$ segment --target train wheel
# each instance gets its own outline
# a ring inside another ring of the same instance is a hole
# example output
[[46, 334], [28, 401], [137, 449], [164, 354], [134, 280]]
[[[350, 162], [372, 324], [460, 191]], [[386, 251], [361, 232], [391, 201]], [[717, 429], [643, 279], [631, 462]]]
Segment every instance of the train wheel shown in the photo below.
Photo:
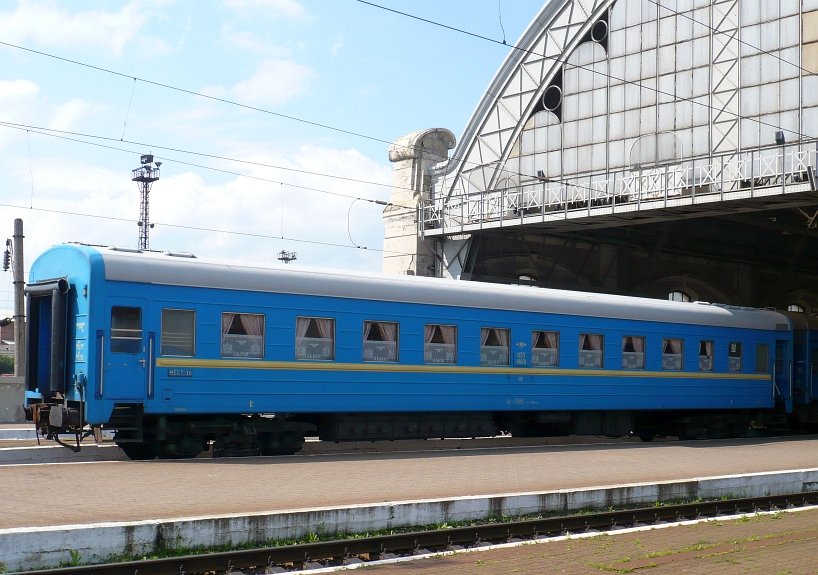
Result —
[[159, 444], [157, 448], [157, 454], [160, 459], [186, 459], [195, 458], [203, 449], [202, 441], [199, 437], [191, 435], [182, 435], [170, 440], [164, 441]]
[[264, 456], [285, 455], [292, 455], [301, 450], [305, 441], [304, 437], [291, 432], [284, 432], [280, 434], [268, 433], [259, 434], [261, 440], [257, 444], [259, 452]]
[[156, 456], [156, 451], [154, 445], [148, 442], [117, 442], [117, 444], [130, 460], [153, 460]]

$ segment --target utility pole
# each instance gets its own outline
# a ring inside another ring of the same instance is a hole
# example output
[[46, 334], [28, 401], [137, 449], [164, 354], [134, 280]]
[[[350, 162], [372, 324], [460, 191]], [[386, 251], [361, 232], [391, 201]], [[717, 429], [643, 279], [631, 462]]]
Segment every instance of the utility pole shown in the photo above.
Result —
[[23, 229], [23, 219], [17, 218], [14, 222], [14, 231], [12, 249], [13, 257], [12, 272], [15, 303], [14, 316], [15, 358], [15, 376], [24, 377], [26, 370], [26, 357], [25, 353], [26, 337], [24, 284]]

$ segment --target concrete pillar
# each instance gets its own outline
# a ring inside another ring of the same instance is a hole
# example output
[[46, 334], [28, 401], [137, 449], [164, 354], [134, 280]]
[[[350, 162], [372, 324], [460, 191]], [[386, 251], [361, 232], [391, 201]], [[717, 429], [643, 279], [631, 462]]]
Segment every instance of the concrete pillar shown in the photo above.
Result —
[[386, 273], [434, 276], [439, 265], [435, 246], [431, 240], [424, 241], [418, 234], [418, 209], [422, 200], [429, 199], [431, 188], [430, 171], [434, 165], [447, 159], [449, 149], [453, 148], [456, 140], [451, 131], [441, 128], [435, 128], [411, 133], [399, 139], [389, 149], [389, 159], [394, 165], [393, 187], [390, 202], [383, 211], [385, 232], [382, 270]]

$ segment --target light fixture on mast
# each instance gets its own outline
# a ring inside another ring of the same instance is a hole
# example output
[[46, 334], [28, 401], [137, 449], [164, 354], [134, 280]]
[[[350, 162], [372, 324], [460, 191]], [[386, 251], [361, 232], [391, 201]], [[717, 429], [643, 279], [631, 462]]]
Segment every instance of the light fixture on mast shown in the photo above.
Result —
[[292, 261], [297, 259], [297, 252], [290, 252], [285, 250], [281, 250], [278, 254], [278, 259], [283, 262], [287, 264]]

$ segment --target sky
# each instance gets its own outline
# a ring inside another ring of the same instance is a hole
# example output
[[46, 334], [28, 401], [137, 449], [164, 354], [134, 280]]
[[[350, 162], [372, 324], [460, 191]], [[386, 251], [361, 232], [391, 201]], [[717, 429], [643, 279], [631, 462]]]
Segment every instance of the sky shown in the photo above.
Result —
[[[407, 133], [428, 128], [448, 128], [459, 138], [487, 87], [509, 52], [509, 47], [393, 12], [399, 11], [513, 45], [541, 9], [545, 0], [371, 0], [381, 8], [358, 0], [83, 0], [0, 0], [0, 242], [12, 236], [15, 217], [24, 219], [24, 270], [47, 248], [66, 241], [137, 248], [140, 190], [130, 177], [145, 153], [162, 162], [161, 175], [150, 191], [150, 249], [277, 264], [280, 250], [297, 253], [292, 265], [380, 271], [383, 242], [382, 206], [367, 200], [389, 201], [392, 167], [388, 159], [389, 144]], [[13, 297], [10, 271], [0, 274], [0, 318], [12, 313]]]

